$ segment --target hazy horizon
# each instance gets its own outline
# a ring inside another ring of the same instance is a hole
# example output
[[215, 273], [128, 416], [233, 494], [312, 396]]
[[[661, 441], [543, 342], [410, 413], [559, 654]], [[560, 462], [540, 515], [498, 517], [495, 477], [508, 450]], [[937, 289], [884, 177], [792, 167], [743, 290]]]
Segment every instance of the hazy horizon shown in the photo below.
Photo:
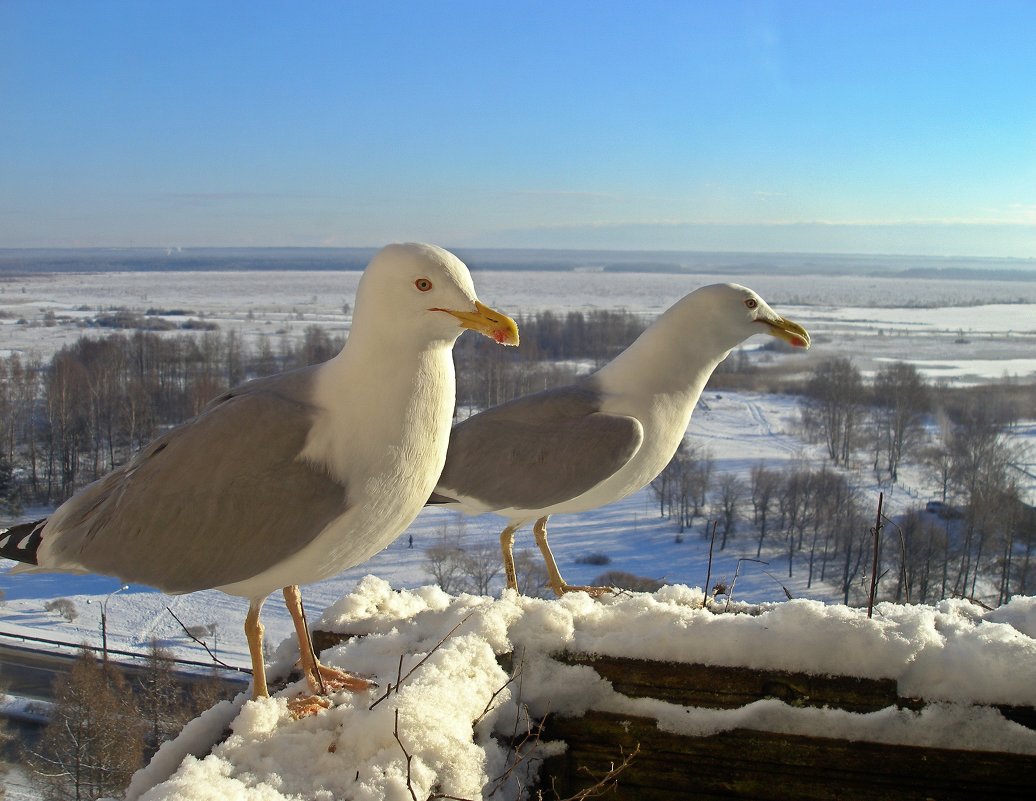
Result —
[[[674, 273], [812, 274], [968, 278], [978, 276], [1028, 281], [1036, 279], [1036, 259], [878, 254], [723, 252], [719, 251], [545, 248], [474, 248], [454, 247], [450, 248], [474, 270], [567, 270]], [[0, 275], [17, 273], [132, 271], [362, 270], [379, 247], [299, 247], [205, 247], [183, 248], [138, 247], [55, 248], [0, 248]]]

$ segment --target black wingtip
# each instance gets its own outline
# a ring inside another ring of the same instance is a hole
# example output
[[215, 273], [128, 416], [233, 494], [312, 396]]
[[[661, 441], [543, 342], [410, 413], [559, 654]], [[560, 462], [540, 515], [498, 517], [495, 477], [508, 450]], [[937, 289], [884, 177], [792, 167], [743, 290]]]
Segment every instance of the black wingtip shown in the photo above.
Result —
[[427, 501], [426, 499], [425, 505], [436, 505], [452, 503], [457, 503], [456, 499], [441, 495], [433, 492]]
[[46, 518], [35, 521], [16, 525], [6, 528], [0, 528], [0, 557], [10, 559], [32, 565], [38, 565], [37, 553], [42, 541], [42, 531], [47, 522]]

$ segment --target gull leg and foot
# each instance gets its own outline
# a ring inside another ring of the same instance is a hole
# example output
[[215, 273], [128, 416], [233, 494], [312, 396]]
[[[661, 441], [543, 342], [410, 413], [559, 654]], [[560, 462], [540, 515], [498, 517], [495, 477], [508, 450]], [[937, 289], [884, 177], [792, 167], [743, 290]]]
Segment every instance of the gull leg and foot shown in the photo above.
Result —
[[500, 542], [506, 578], [507, 588], [515, 591], [520, 592], [517, 581], [516, 571], [513, 556], [513, 547], [514, 537], [519, 525], [508, 525], [500, 535]]
[[285, 602], [294, 624], [300, 649], [300, 666], [309, 686], [311, 694], [307, 696], [301, 695], [289, 702], [289, 708], [295, 717], [300, 717], [320, 711], [331, 706], [331, 702], [325, 697], [328, 693], [343, 690], [354, 692], [362, 692], [374, 687], [374, 683], [336, 668], [322, 665], [316, 657], [298, 585], [289, 585], [283, 589]]
[[253, 685], [253, 700], [269, 696], [266, 678], [262, 647], [264, 628], [260, 620], [260, 610], [266, 598], [251, 600], [244, 627], [252, 665]]
[[542, 554], [548, 571], [549, 585], [558, 597], [570, 592], [586, 592], [592, 597], [597, 598], [609, 593], [614, 593], [616, 589], [608, 587], [567, 585], [560, 573], [547, 541], [546, 523], [550, 516], [544, 516], [536, 521], [533, 529], [536, 543]]

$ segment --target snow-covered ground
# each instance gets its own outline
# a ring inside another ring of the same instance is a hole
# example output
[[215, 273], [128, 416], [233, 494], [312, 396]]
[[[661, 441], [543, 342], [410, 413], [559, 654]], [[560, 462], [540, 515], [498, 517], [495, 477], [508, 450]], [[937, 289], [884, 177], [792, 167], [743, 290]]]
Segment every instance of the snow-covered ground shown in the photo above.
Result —
[[[960, 705], [966, 701], [1033, 704], [1036, 608], [1028, 598], [990, 614], [962, 601], [930, 607], [880, 607], [874, 619], [833, 603], [840, 595], [828, 585], [806, 587], [802, 570], [789, 580], [780, 554], [763, 552], [770, 565], [738, 559], [755, 556], [754, 532], [746, 526], [712, 559], [711, 580], [729, 582], [737, 569], [736, 601], [763, 604], [760, 615], [713, 615], [700, 609], [708, 567], [703, 524], [677, 538], [673, 522], [662, 519], [649, 489], [620, 502], [585, 514], [551, 519], [551, 545], [568, 582], [588, 583], [608, 569], [663, 579], [672, 586], [649, 596], [635, 594], [591, 602], [584, 594], [545, 602], [494, 590], [493, 597], [447, 597], [430, 585], [424, 553], [445, 532], [495, 547], [503, 520], [427, 509], [399, 540], [364, 565], [302, 591], [311, 618], [355, 632], [359, 625], [377, 635], [337, 649], [328, 659], [385, 682], [394, 681], [400, 653], [413, 663], [468, 613], [473, 615], [397, 694], [371, 711], [367, 696], [338, 698], [335, 709], [301, 721], [289, 722], [283, 698], [245, 706], [233, 724], [235, 734], [210, 757], [185, 762], [173, 782], [149, 794], [150, 799], [333, 797], [409, 799], [403, 749], [413, 756], [411, 783], [420, 798], [434, 785], [456, 797], [480, 797], [506, 769], [507, 756], [490, 735], [513, 727], [520, 706], [576, 712], [587, 705], [658, 717], [663, 726], [695, 734], [745, 726], [1035, 753], [1034, 733]], [[850, 353], [872, 367], [884, 358], [907, 359], [968, 378], [1035, 374], [1036, 285], [929, 284], [810, 277], [795, 279], [744, 280], [815, 335], [814, 358]], [[314, 322], [346, 329], [343, 303], [351, 301], [358, 273], [146, 274], [33, 276], [0, 284], [0, 351], [51, 351], [84, 333], [74, 326], [42, 326], [43, 313], [91, 316], [103, 307], [185, 308], [249, 337], [297, 335]], [[896, 678], [940, 705], [917, 714], [891, 711], [859, 716], [823, 710], [793, 710], [770, 700], [733, 713], [661, 707], [624, 699], [604, 684], [546, 657], [558, 646], [722, 664], [762, 665]], [[185, 637], [167, 606], [188, 626], [216, 624], [209, 645], [229, 664], [249, 664], [242, 627], [246, 603], [213, 591], [172, 598], [137, 585], [112, 597], [120, 582], [99, 576], [9, 575], [0, 562], [0, 627], [4, 631], [98, 645], [105, 601], [109, 647], [140, 651], [154, 638], [183, 658], [206, 660], [206, 653]], [[691, 443], [708, 447], [719, 471], [746, 474], [756, 461], [821, 463], [820, 451], [795, 437], [796, 400], [782, 396], [708, 392], [691, 422]], [[476, 273], [481, 298], [517, 315], [569, 297], [572, 308], [625, 308], [654, 314], [709, 277], [653, 276], [580, 276], [577, 292], [570, 274]], [[189, 748], [205, 750], [242, 705], [221, 704], [193, 725], [135, 785], [138, 793], [173, 770]], [[267, 636], [284, 668], [295, 654], [289, 616], [276, 597], [264, 609]], [[885, 506], [891, 516], [929, 497], [924, 476], [908, 468]], [[507, 687], [476, 725], [493, 693], [508, 682], [494, 655], [517, 646], [527, 649], [521, 688]], [[42, 609], [45, 601], [69, 597], [79, 614], [72, 623]], [[584, 563], [587, 554], [606, 554], [607, 566]], [[517, 786], [511, 781], [495, 798], [516, 798]], [[515, 546], [532, 549], [531, 536], [523, 531]], [[980, 305], [936, 309], [970, 299]], [[392, 732], [398, 708], [400, 744]]]
[[[738, 276], [698, 274], [481, 271], [472, 263], [474, 279], [482, 300], [514, 316], [546, 310], [624, 309], [653, 318], [697, 286], [735, 280], [755, 288], [778, 311], [806, 326], [813, 336], [812, 355], [796, 360], [798, 367], [831, 355], [851, 355], [866, 373], [882, 359], [912, 360], [929, 376], [964, 383], [1014, 376], [1036, 376], [1036, 281], [910, 279], [875, 276], [767, 275]], [[241, 271], [237, 272], [142, 272], [0, 275], [0, 352], [35, 352], [46, 356], [85, 333], [76, 325], [104, 311], [122, 307], [136, 312], [177, 310], [219, 325], [222, 331], [236, 330], [249, 343], [261, 336], [300, 337], [308, 325], [319, 324], [334, 333], [344, 333], [349, 320], [342, 308], [353, 300], [360, 272], [308, 271]], [[47, 312], [68, 323], [45, 326]], [[168, 318], [182, 323], [183, 315]]]
[[[658, 502], [649, 488], [617, 503], [579, 515], [556, 516], [550, 521], [550, 542], [562, 573], [571, 584], [587, 584], [606, 570], [619, 570], [674, 583], [703, 586], [708, 570], [708, 552], [703, 523], [686, 532], [678, 543], [676, 524], [659, 516]], [[155, 637], [182, 659], [208, 660], [204, 650], [187, 638], [167, 607], [189, 627], [216, 623], [216, 639], [207, 638], [222, 660], [241, 666], [249, 665], [242, 624], [248, 603], [213, 590], [172, 597], [135, 584], [107, 601], [106, 625], [109, 647], [140, 651]], [[796, 407], [794, 397], [710, 392], [692, 418], [688, 441], [709, 448], [719, 472], [747, 473], [760, 458], [775, 466], [790, 460], [821, 459], [813, 447], [802, 444], [792, 433]], [[107, 595], [121, 586], [115, 578], [64, 574], [7, 574], [14, 563], [0, 560], [0, 588], [7, 598], [0, 610], [0, 628], [5, 631], [99, 645], [101, 611]], [[505, 520], [491, 515], [469, 518], [447, 510], [427, 508], [405, 534], [373, 559], [334, 578], [302, 588], [307, 609], [317, 613], [346, 594], [367, 574], [379, 576], [398, 588], [416, 588], [433, 581], [426, 568], [425, 551], [444, 535], [460, 535], [467, 546], [483, 544], [496, 548]], [[737, 599], [755, 602], [784, 598], [784, 585], [794, 597], [833, 601], [839, 594], [827, 584], [806, 588], [804, 573], [789, 580], [779, 554], [763, 552], [763, 560], [772, 559], [772, 566], [747, 561], [741, 565], [734, 593]], [[713, 556], [712, 581], [733, 579], [739, 558], [755, 558], [754, 531], [742, 521], [740, 535]], [[262, 612], [269, 641], [276, 644], [292, 633], [291, 621], [279, 598], [272, 597]], [[42, 608], [47, 599], [69, 597], [80, 615], [72, 623]], [[535, 550], [530, 531], [519, 532], [515, 547]], [[603, 554], [611, 560], [606, 566], [582, 563], [581, 559], [590, 554]], [[503, 578], [498, 577], [494, 586], [502, 588]]]

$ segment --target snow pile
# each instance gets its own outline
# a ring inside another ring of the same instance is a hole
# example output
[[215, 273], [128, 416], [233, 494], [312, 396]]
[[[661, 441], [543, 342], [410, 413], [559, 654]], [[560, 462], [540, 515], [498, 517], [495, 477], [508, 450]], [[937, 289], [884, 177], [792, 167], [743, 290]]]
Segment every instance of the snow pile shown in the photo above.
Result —
[[[652, 594], [626, 594], [595, 601], [582, 593], [548, 601], [506, 593], [498, 599], [466, 595], [454, 598], [433, 587], [396, 591], [381, 579], [366, 577], [355, 591], [327, 609], [315, 628], [362, 635], [324, 652], [323, 661], [377, 678], [382, 688], [363, 695], [338, 694], [333, 709], [296, 722], [289, 717], [284, 696], [245, 705], [232, 724], [233, 734], [203, 759], [188, 755], [172, 778], [142, 795], [148, 801], [183, 799], [382, 799], [403, 801], [437, 792], [460, 798], [519, 799], [544, 753], [563, 747], [556, 743], [526, 748], [517, 763], [503, 741], [527, 730], [526, 707], [533, 718], [546, 714], [580, 715], [590, 709], [656, 718], [664, 730], [700, 736], [739, 727], [883, 742], [1036, 754], [1036, 734], [973, 702], [1036, 706], [1036, 598], [1019, 598], [991, 613], [964, 601], [946, 601], [934, 606], [879, 605], [870, 621], [864, 611], [810, 601], [766, 604], [720, 615], [701, 609], [702, 591], [673, 585]], [[732, 710], [688, 708], [652, 699], [624, 697], [587, 666], [561, 664], [550, 656], [561, 650], [717, 665], [732, 665], [897, 679], [902, 695], [919, 696], [933, 702], [921, 712], [890, 708], [866, 715], [825, 708], [794, 708], [772, 698]], [[291, 641], [282, 644], [275, 662], [287, 665], [295, 651]], [[138, 776], [128, 797], [136, 798], [154, 778]], [[513, 651], [515, 671], [509, 676], [496, 657]], [[177, 742], [165, 754], [199, 752], [198, 747]]]

